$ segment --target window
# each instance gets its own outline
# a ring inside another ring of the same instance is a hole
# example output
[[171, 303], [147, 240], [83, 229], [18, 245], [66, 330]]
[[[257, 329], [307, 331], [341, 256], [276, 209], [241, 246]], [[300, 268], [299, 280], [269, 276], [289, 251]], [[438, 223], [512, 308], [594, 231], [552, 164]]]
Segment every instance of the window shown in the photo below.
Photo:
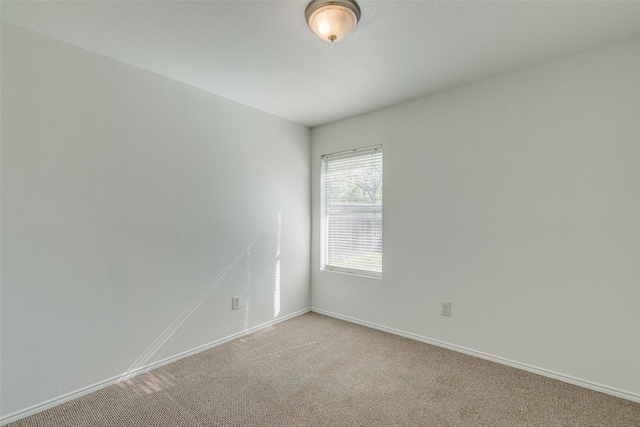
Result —
[[322, 269], [381, 278], [382, 272], [382, 181], [383, 162], [382, 145], [326, 155], [322, 156], [322, 252], [323, 256]]

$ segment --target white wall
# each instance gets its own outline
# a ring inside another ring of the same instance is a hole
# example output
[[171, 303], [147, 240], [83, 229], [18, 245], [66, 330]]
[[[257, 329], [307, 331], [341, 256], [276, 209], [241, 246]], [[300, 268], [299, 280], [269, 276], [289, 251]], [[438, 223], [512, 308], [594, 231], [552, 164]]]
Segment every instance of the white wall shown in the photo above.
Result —
[[[224, 99], [186, 85], [3, 23], [2, 28], [2, 128], [1, 177], [2, 181], [1, 350], [1, 413], [3, 417], [60, 396], [310, 307], [309, 260], [310, 196], [309, 129]], [[231, 296], [242, 296], [242, 310], [231, 311]], [[275, 270], [280, 261], [279, 291]]]
[[[636, 40], [328, 125], [312, 129], [312, 306], [318, 309], [460, 347], [547, 372], [635, 400], [640, 398], [640, 40]], [[373, 144], [384, 145], [383, 280], [377, 280], [319, 271], [320, 155]], [[452, 317], [439, 315], [441, 301], [452, 302]]]

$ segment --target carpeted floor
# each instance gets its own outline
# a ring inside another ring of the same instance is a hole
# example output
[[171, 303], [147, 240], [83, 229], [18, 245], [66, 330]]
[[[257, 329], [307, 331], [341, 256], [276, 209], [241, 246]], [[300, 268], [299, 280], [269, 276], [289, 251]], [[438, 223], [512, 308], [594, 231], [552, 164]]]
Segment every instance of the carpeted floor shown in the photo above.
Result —
[[48, 426], [357, 426], [640, 426], [640, 404], [585, 389], [519, 370], [313, 313], [309, 313], [215, 348], [10, 424], [11, 427]]

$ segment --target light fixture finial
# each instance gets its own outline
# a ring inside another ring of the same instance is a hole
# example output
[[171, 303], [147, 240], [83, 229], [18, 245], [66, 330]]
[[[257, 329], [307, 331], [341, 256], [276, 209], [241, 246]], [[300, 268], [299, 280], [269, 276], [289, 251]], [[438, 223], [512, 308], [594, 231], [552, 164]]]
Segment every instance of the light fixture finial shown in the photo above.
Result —
[[359, 21], [361, 14], [360, 8], [354, 0], [313, 0], [308, 5], [305, 11], [305, 17], [309, 26], [320, 39], [330, 42], [334, 42], [342, 39], [353, 30]]

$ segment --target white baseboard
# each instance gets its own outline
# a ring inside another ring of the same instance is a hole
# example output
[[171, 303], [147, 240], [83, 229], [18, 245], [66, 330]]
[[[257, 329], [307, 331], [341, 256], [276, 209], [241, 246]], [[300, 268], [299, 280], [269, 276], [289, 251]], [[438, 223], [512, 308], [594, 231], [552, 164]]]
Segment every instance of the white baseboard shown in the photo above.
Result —
[[320, 314], [390, 333], [396, 335], [433, 345], [469, 355], [526, 371], [596, 391], [640, 403], [640, 394], [633, 393], [581, 379], [507, 359], [448, 343], [395, 329], [343, 315], [312, 307], [311, 311]]
[[259, 330], [307, 313], [312, 309], [307, 308], [282, 317], [242, 331], [210, 343], [145, 366], [139, 368], [134, 370], [66, 394], [4, 416], [0, 417], [0, 426], [2, 426], [77, 398], [139, 375], [168, 364], [193, 355], [244, 336], [251, 334]]

